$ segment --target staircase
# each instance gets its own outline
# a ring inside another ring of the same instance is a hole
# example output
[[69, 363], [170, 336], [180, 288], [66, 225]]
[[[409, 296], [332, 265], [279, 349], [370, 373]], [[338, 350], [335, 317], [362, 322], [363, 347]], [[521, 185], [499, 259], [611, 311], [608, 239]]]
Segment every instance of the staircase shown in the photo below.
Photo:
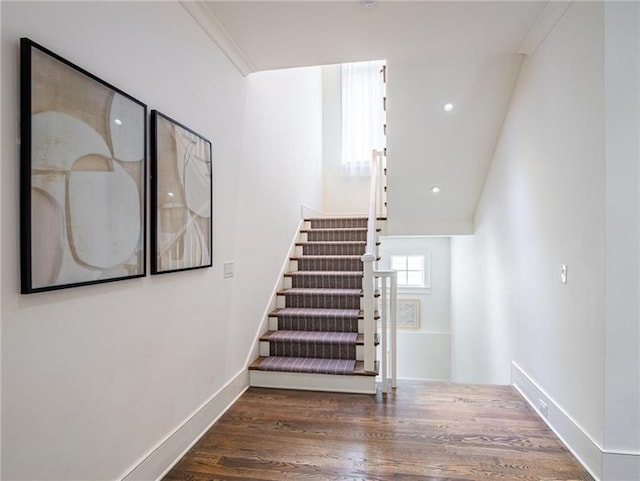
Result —
[[376, 372], [365, 372], [363, 360], [363, 263], [361, 259], [366, 250], [367, 232], [367, 217], [352, 217], [348, 218], [322, 218], [306, 219], [300, 231], [294, 254], [290, 259], [290, 270], [284, 276], [283, 289], [277, 292], [276, 308], [268, 314], [269, 330], [260, 337], [260, 357], [250, 365], [250, 386], [346, 392], [376, 393]]

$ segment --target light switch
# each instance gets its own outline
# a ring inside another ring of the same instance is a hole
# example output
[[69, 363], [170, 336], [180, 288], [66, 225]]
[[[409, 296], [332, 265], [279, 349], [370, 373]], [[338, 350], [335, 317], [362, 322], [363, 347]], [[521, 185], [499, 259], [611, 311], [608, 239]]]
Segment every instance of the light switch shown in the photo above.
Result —
[[560, 279], [561, 283], [566, 284], [567, 282], [567, 265], [563, 264], [561, 265], [560, 266]]
[[234, 263], [232, 262], [225, 262], [223, 266], [224, 274], [224, 278], [229, 278], [234, 276]]

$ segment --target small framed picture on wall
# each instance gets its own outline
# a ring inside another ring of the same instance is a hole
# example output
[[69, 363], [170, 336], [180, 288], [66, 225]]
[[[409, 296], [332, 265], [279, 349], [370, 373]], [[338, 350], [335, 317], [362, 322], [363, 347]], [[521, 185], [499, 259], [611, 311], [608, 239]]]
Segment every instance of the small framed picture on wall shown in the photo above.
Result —
[[420, 329], [420, 299], [398, 299], [397, 304], [397, 315], [396, 319], [398, 329]]

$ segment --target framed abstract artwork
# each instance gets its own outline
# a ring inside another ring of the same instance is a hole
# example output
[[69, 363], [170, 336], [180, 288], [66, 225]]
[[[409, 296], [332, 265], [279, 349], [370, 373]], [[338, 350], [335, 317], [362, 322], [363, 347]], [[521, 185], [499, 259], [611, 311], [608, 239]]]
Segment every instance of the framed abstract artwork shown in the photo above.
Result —
[[420, 329], [420, 303], [419, 299], [397, 299], [397, 313], [396, 322], [399, 329]]
[[213, 184], [212, 145], [210, 141], [180, 123], [153, 109], [151, 113], [151, 194], [152, 209], [151, 220], [151, 273], [156, 274], [202, 268], [212, 266], [213, 210]]
[[146, 276], [146, 148], [147, 106], [129, 95], [27, 38], [22, 38], [20, 47], [21, 63], [20, 93], [21, 111], [20, 225], [21, 234], [21, 292], [25, 294]]

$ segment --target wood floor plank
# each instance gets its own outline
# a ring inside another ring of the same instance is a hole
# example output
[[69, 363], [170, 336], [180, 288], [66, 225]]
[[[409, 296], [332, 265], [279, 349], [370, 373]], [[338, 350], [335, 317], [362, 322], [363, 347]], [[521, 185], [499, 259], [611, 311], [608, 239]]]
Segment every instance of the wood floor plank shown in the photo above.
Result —
[[489, 480], [538, 481], [594, 481], [513, 388], [506, 386], [465, 385], [437, 382], [406, 382], [400, 382], [397, 391], [388, 395], [363, 395], [250, 388], [165, 477], [164, 481], [215, 481], [219, 480], [272, 481], [298, 480], [303, 481], [466, 481]]

